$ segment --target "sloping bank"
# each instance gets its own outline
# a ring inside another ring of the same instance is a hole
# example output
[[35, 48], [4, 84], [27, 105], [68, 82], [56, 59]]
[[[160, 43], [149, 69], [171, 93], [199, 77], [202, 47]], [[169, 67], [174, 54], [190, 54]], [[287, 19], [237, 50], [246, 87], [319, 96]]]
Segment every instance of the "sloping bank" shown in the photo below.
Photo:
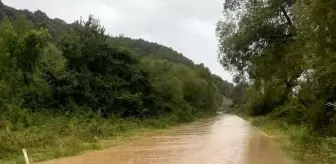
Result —
[[316, 135], [309, 133], [308, 128], [302, 125], [292, 125], [282, 121], [269, 119], [268, 117], [250, 117], [242, 116], [251, 122], [255, 126], [259, 128], [281, 145], [286, 155], [287, 155], [293, 159], [299, 164], [334, 164], [336, 160], [336, 138], [320, 137]]

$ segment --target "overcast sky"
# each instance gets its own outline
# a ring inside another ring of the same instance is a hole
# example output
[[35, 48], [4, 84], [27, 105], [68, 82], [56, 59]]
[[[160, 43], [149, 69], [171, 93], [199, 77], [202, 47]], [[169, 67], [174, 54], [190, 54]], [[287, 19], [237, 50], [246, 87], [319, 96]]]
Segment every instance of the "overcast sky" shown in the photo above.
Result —
[[232, 81], [231, 75], [223, 69], [217, 60], [217, 42], [215, 34], [215, 26], [217, 21], [221, 18], [222, 6], [223, 0], [1, 0], [7, 5], [19, 9], [28, 9], [32, 11], [39, 9], [46, 13], [49, 17], [62, 19], [70, 23], [77, 20], [81, 17], [86, 18], [91, 14], [100, 19], [101, 23], [111, 35], [125, 34], [123, 35], [134, 38], [142, 38], [146, 40], [159, 43], [172, 48], [176, 50], [196, 63], [204, 63], [205, 66], [209, 67], [212, 73], [219, 75], [225, 80]]

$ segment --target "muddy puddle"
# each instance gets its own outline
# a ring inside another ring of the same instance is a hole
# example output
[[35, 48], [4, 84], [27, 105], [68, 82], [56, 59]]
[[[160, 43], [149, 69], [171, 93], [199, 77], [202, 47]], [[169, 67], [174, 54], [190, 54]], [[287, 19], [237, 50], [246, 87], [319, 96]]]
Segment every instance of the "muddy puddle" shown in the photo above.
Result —
[[246, 121], [234, 115], [222, 115], [210, 120], [200, 123], [196, 123], [171, 130], [161, 134], [155, 135], [127, 144], [99, 151], [90, 152], [79, 156], [63, 158], [50, 161], [42, 162], [42, 164], [288, 164], [287, 160], [282, 154], [279, 148], [267, 137], [261, 134]]

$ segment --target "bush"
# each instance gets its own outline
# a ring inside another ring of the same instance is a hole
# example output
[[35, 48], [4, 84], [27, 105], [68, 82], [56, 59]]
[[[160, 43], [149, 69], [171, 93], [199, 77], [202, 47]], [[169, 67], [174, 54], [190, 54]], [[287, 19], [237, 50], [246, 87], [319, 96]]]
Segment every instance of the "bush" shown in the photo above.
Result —
[[282, 119], [287, 122], [291, 124], [298, 124], [298, 125], [307, 123], [309, 118], [308, 113], [308, 109], [304, 108], [306, 107], [304, 106], [295, 100], [293, 100], [289, 102], [282, 106], [280, 106], [274, 109], [273, 113], [270, 114], [272, 120], [273, 119]]

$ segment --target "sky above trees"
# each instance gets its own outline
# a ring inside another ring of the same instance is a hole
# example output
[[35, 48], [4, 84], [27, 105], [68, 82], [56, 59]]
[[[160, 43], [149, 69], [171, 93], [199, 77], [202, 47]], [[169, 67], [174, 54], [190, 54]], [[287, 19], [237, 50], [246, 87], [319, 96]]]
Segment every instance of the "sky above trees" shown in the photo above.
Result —
[[221, 65], [217, 62], [217, 42], [215, 34], [216, 23], [222, 16], [222, 6], [223, 0], [210, 0], [212, 1], [196, 0], [192, 1], [188, 0], [139, 0], [135, 1], [131, 0], [73, 0], [69, 1], [63, 0], [54, 1], [38, 0], [30, 0], [29, 2], [24, 0], [3, 0], [4, 4], [20, 9], [28, 9], [34, 11], [39, 9], [46, 13], [49, 17], [53, 18], [57, 17], [69, 22], [77, 20], [82, 16], [84, 20], [91, 14], [98, 18], [112, 36], [121, 34], [135, 38], [142, 38], [151, 41], [160, 43], [172, 48], [180, 52], [197, 63], [204, 63], [214, 73], [220, 76], [225, 80], [232, 81], [231, 75], [223, 69]]

